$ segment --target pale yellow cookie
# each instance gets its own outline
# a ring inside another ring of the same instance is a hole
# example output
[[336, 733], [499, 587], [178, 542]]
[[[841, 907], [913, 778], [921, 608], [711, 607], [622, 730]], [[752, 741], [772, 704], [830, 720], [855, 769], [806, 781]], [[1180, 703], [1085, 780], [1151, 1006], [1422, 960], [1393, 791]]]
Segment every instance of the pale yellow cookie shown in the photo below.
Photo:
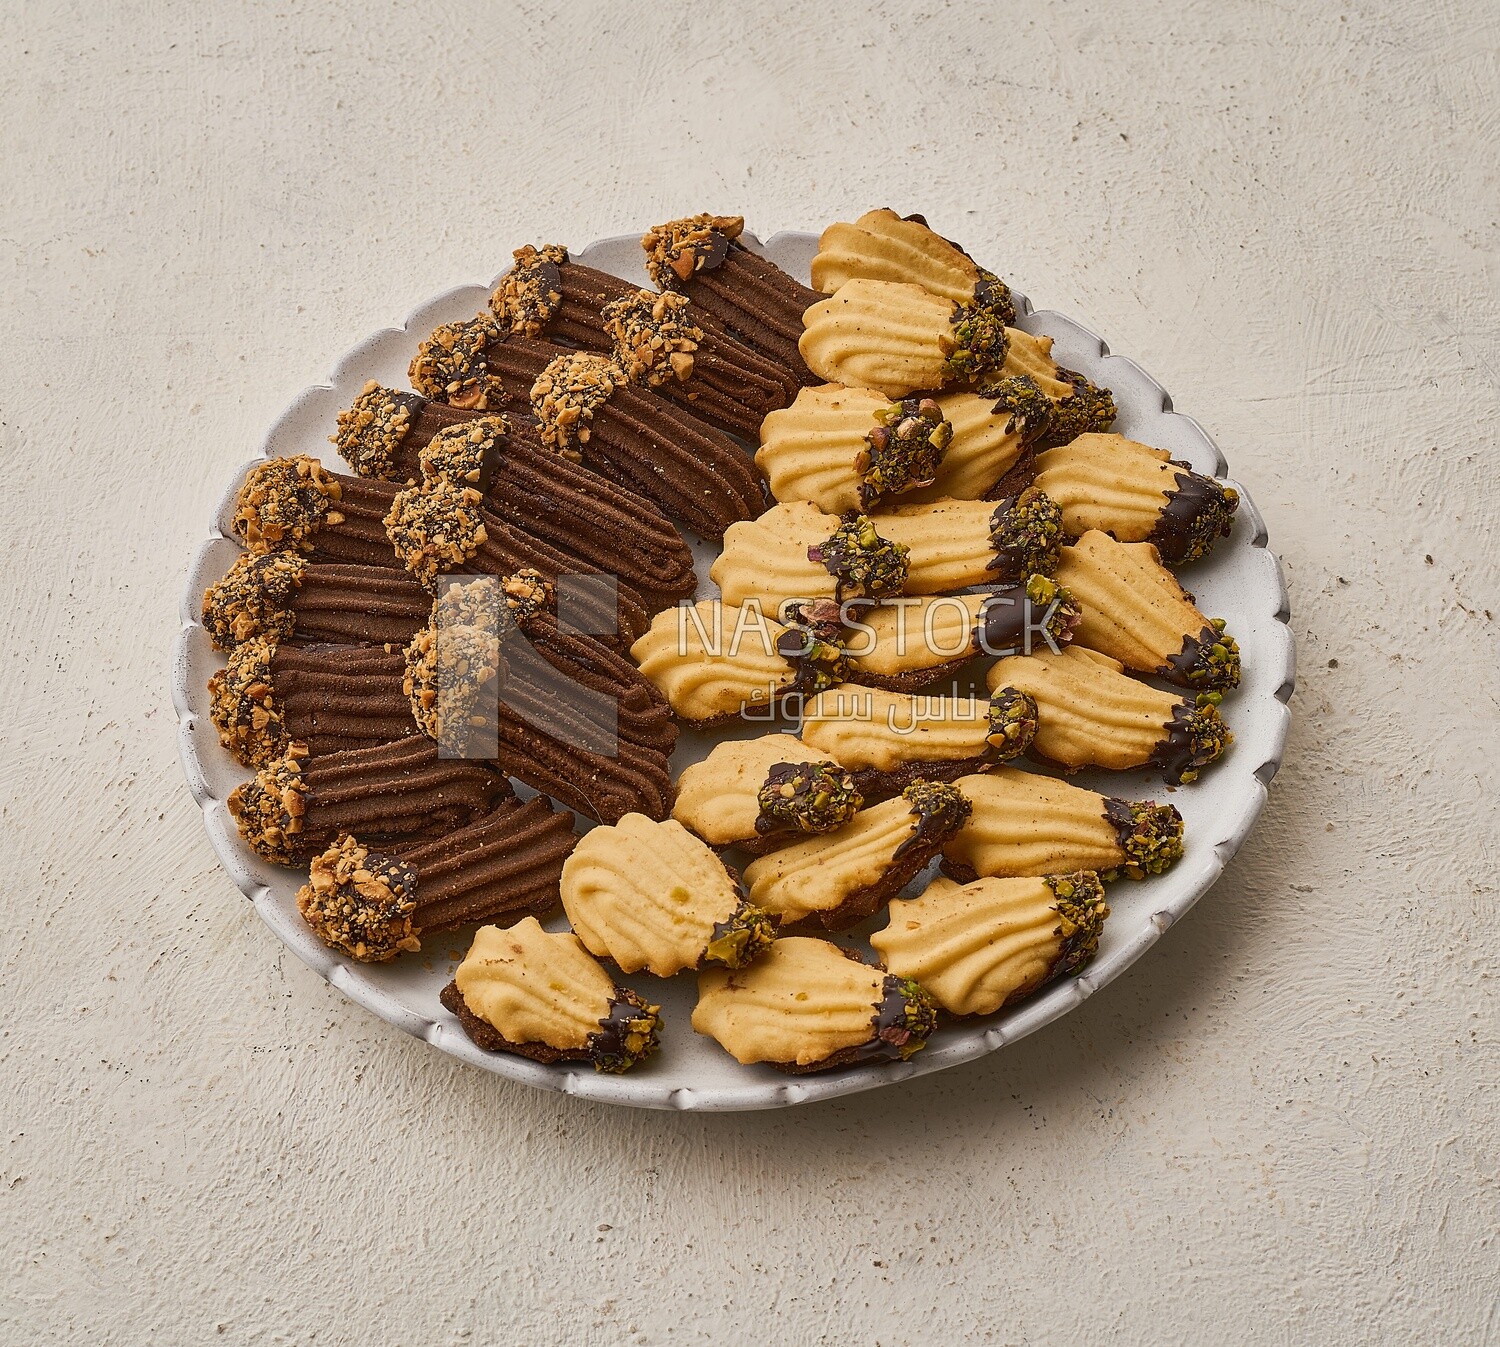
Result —
[[955, 784], [974, 805], [969, 824], [944, 845], [945, 870], [959, 877], [1039, 876], [1083, 870], [1121, 872], [1136, 878], [1165, 870], [1182, 855], [1182, 821], [1174, 806], [1114, 799], [1038, 774], [1003, 766], [990, 773], [960, 778]]
[[1059, 368], [1051, 354], [1054, 341], [1050, 336], [1030, 333], [1010, 326], [1007, 330], [1007, 352], [1001, 375], [1006, 376], [1027, 375], [1051, 400], [1058, 401], [1070, 397], [1073, 391], [1073, 384], [1059, 377]]
[[964, 305], [972, 301], [979, 283], [988, 276], [961, 248], [935, 233], [920, 217], [905, 220], [887, 207], [867, 212], [852, 223], [838, 222], [826, 227], [820, 238], [818, 251], [811, 264], [812, 287], [830, 295], [855, 278], [918, 284], [933, 294]]
[[755, 957], [771, 940], [774, 927], [764, 914], [745, 904], [739, 887], [717, 855], [676, 820], [658, 822], [632, 812], [613, 825], [595, 828], [583, 836], [563, 866], [560, 883], [561, 903], [574, 930], [592, 955], [611, 958], [626, 974], [643, 970], [665, 977], [700, 965], [705, 959], [735, 968]]
[[1205, 765], [1217, 759], [1233, 739], [1214, 705], [1160, 690], [1125, 674], [1119, 661], [1083, 647], [1072, 646], [1055, 653], [1045, 650], [997, 661], [985, 675], [991, 689], [1011, 686], [1029, 693], [1039, 709], [1032, 751], [1069, 770], [1094, 765], [1118, 771], [1152, 765], [1162, 768], [1170, 785], [1193, 781]]
[[955, 832], [963, 827], [970, 808], [963, 794], [950, 786], [934, 782], [917, 782], [892, 799], [859, 812], [847, 825], [831, 833], [792, 844], [751, 863], [744, 871], [752, 902], [780, 917], [785, 926], [814, 916], [832, 930], [853, 925], [897, 893]]
[[880, 536], [908, 549], [908, 569], [905, 592], [911, 594], [942, 593], [998, 580], [1013, 581], [1014, 576], [999, 576], [990, 566], [997, 561], [991, 526], [997, 511], [996, 502], [983, 500], [942, 500], [930, 503], [899, 504], [877, 510], [870, 515]]
[[998, 405], [995, 398], [964, 391], [945, 391], [934, 397], [942, 414], [952, 427], [952, 438], [931, 486], [911, 490], [902, 497], [903, 502], [937, 501], [943, 499], [977, 499], [985, 496], [1018, 462], [1027, 445], [1027, 421], [1012, 408]]
[[891, 973], [921, 982], [942, 1009], [959, 1016], [990, 1014], [1029, 995], [1058, 976], [1076, 973], [1093, 958], [1108, 910], [1098, 876], [1090, 872], [1032, 878], [988, 878], [964, 886], [937, 877], [918, 898], [891, 903], [888, 925], [869, 939]]
[[693, 1030], [715, 1040], [741, 1064], [768, 1063], [793, 1071], [823, 1069], [867, 1057], [908, 1058], [921, 1048], [936, 1024], [932, 1001], [919, 987], [866, 964], [824, 940], [790, 937], [776, 940], [762, 958], [744, 970], [705, 969], [699, 976], [699, 998], [692, 1017]]
[[1149, 543], [1122, 543], [1095, 529], [1061, 550], [1055, 579], [1077, 598], [1083, 612], [1075, 634], [1076, 642], [1119, 660], [1128, 669], [1158, 675], [1187, 687], [1226, 691], [1239, 683], [1240, 661], [1237, 644], [1223, 632], [1223, 624], [1209, 621], [1192, 603], [1174, 576], [1161, 563], [1156, 549]]
[[1004, 319], [993, 310], [940, 298], [917, 285], [855, 278], [842, 286], [837, 293], [805, 310], [799, 349], [810, 370], [828, 382], [870, 388], [894, 398], [1000, 372], [1007, 352]]

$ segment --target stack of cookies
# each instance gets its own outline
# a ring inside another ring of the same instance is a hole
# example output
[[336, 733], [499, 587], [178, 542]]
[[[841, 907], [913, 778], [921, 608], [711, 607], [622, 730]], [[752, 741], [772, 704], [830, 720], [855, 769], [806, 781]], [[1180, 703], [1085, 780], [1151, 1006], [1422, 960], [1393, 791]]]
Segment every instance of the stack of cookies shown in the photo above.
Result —
[[[1111, 393], [1052, 360], [1051, 341], [1020, 329], [1007, 284], [915, 217], [881, 209], [823, 231], [808, 288], [743, 243], [741, 218], [698, 215], [652, 227], [641, 240], [652, 290], [584, 266], [553, 244], [521, 247], [482, 314], [427, 334], [412, 355], [409, 390], [369, 383], [330, 429], [349, 474], [308, 456], [270, 460], [247, 475], [233, 517], [244, 555], [204, 596], [204, 624], [227, 660], [209, 687], [224, 748], [252, 773], [229, 800], [244, 842], [273, 864], [306, 867], [297, 905], [311, 930], [341, 956], [372, 963], [410, 956], [435, 932], [474, 931], [441, 1002], [482, 1049], [624, 1072], [659, 1049], [660, 1008], [622, 977], [697, 977], [692, 1027], [739, 1060], [799, 1073], [911, 1057], [943, 1020], [991, 1014], [1089, 962], [1108, 914], [1105, 884], [1159, 874], [1183, 855], [1183, 820], [1172, 805], [1087, 791], [1063, 779], [1080, 768], [1157, 770], [1168, 787], [1190, 785], [1232, 742], [1218, 705], [1239, 681], [1239, 650], [1221, 620], [1201, 613], [1172, 570], [1201, 558], [1232, 526], [1234, 490], [1115, 432]], [[718, 733], [712, 749], [676, 772], [672, 759], [681, 728]], [[703, 598], [687, 534], [716, 548]]]

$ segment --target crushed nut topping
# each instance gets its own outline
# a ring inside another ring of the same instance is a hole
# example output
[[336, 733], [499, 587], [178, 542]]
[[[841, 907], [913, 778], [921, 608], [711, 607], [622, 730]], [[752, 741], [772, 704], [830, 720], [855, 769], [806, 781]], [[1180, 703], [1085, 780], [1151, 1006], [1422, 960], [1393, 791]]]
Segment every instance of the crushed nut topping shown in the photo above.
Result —
[[292, 635], [297, 620], [291, 604], [303, 581], [308, 563], [296, 553], [249, 554], [240, 556], [223, 579], [206, 588], [202, 610], [203, 623], [217, 649], [227, 651], [259, 635], [281, 640]]
[[615, 358], [631, 382], [657, 387], [671, 380], [686, 382], [693, 374], [696, 352], [705, 335], [688, 317], [691, 301], [681, 294], [640, 289], [605, 306], [602, 312], [605, 331], [613, 338]]
[[1110, 797], [1105, 802], [1104, 811], [1105, 819], [1113, 825], [1125, 859], [1120, 867], [1104, 877], [1113, 878], [1121, 874], [1137, 880], [1163, 872], [1183, 856], [1183, 820], [1175, 806], [1157, 804], [1150, 801], [1129, 801]]
[[778, 763], [771, 766], [757, 796], [759, 812], [756, 821], [756, 833], [764, 835], [787, 831], [817, 834], [829, 832], [847, 823], [862, 806], [863, 799], [850, 772], [832, 760], [814, 762]]
[[259, 770], [254, 778], [241, 784], [229, 797], [227, 804], [247, 843], [263, 858], [282, 864], [292, 864], [295, 835], [301, 833], [307, 805], [306, 787], [301, 778], [301, 759], [307, 756], [307, 745], [293, 741], [281, 758]]
[[775, 918], [743, 898], [736, 910], [728, 919], [715, 924], [704, 953], [704, 962], [734, 969], [746, 966], [766, 950], [774, 939], [777, 923]]
[[838, 598], [863, 597], [877, 598], [900, 593], [906, 582], [909, 568], [909, 548], [905, 545], [879, 536], [873, 519], [855, 511], [842, 516], [839, 526], [831, 537], [807, 549], [808, 560], [823, 566], [835, 579]]
[[549, 244], [539, 248], [529, 245], [513, 251], [515, 266], [498, 283], [490, 298], [490, 308], [498, 323], [512, 332], [536, 339], [544, 335], [547, 325], [556, 314], [563, 298], [560, 266], [568, 261], [568, 250], [561, 245]]
[[578, 352], [555, 358], [546, 366], [533, 385], [530, 397], [533, 413], [539, 423], [542, 442], [574, 461], [581, 457], [579, 447], [587, 443], [591, 435], [594, 416], [616, 389], [628, 382], [625, 372], [613, 360], [600, 355]]
[[1062, 510], [1041, 488], [1030, 485], [1018, 495], [1004, 498], [998, 503], [990, 521], [990, 539], [995, 554], [987, 569], [996, 571], [1016, 582], [1033, 574], [1050, 575], [1056, 570], [1064, 537]]
[[457, 485], [482, 489], [487, 457], [492, 463], [502, 451], [510, 428], [508, 418], [499, 414], [490, 414], [466, 423], [449, 426], [438, 432], [419, 452], [419, 460], [424, 479], [428, 483], [445, 479]]
[[224, 747], [240, 760], [258, 767], [272, 761], [285, 751], [288, 737], [281, 709], [275, 700], [271, 665], [277, 650], [276, 637], [256, 637], [230, 651], [226, 669], [215, 673], [209, 682], [210, 713]]
[[1025, 751], [1033, 741], [1038, 727], [1039, 710], [1035, 700], [1028, 692], [1009, 686], [1001, 686], [991, 696], [987, 712], [988, 728], [985, 741], [987, 753], [999, 761], [1010, 761]]
[[978, 304], [964, 306], [954, 305], [951, 334], [942, 340], [947, 357], [944, 367], [945, 380], [968, 382], [982, 378], [986, 373], [1002, 368], [1008, 351], [1009, 341], [1004, 320], [996, 311]]
[[642, 238], [648, 272], [660, 289], [671, 289], [688, 280], [695, 272], [714, 269], [722, 263], [730, 245], [744, 230], [743, 216], [723, 217], [702, 213], [654, 226]]
[[398, 492], [383, 523], [396, 555], [419, 582], [431, 588], [440, 572], [457, 568], [477, 552], [488, 536], [480, 514], [481, 494], [475, 489], [443, 479]]
[[1057, 972], [1063, 975], [1075, 973], [1095, 956], [1105, 920], [1110, 913], [1099, 876], [1091, 872], [1081, 871], [1073, 874], [1044, 876], [1044, 881], [1058, 901], [1053, 908], [1060, 920], [1055, 932], [1063, 946]]
[[934, 399], [913, 397], [895, 402], [875, 413], [877, 423], [865, 437], [866, 448], [857, 455], [854, 468], [863, 475], [859, 501], [867, 509], [883, 496], [932, 484], [952, 437], [953, 428]]
[[342, 516], [330, 506], [341, 498], [341, 486], [318, 459], [302, 455], [271, 459], [252, 470], [240, 491], [232, 528], [250, 552], [267, 552], [293, 548], [311, 552], [316, 532], [326, 524], [342, 523]]
[[434, 400], [467, 410], [486, 410], [504, 403], [505, 397], [502, 382], [489, 374], [486, 353], [487, 344], [499, 336], [495, 321], [487, 314], [482, 314], [471, 320], [438, 326], [420, 347], [409, 368], [409, 378], [417, 391]]
[[410, 919], [416, 907], [417, 874], [411, 867], [392, 857], [370, 852], [353, 837], [345, 835], [332, 847], [311, 862], [309, 881], [297, 893], [297, 904], [303, 918], [325, 945], [366, 963], [390, 960], [400, 953], [420, 950], [418, 932]]
[[336, 434], [329, 438], [359, 476], [388, 479], [394, 474], [394, 456], [411, 427], [413, 406], [418, 400], [415, 395], [399, 393], [372, 380], [367, 383], [348, 409], [338, 415]]
[[430, 625], [418, 633], [407, 649], [403, 689], [411, 702], [413, 715], [421, 731], [451, 753], [464, 755], [473, 731], [490, 723], [476, 712], [482, 688], [501, 672], [502, 664], [496, 634], [478, 626], [446, 626], [438, 629]]
[[984, 383], [978, 390], [980, 396], [994, 399], [993, 413], [1009, 412], [1006, 433], [1019, 433], [1023, 443], [1029, 445], [1049, 430], [1055, 417], [1055, 405], [1030, 375], [1016, 375]]

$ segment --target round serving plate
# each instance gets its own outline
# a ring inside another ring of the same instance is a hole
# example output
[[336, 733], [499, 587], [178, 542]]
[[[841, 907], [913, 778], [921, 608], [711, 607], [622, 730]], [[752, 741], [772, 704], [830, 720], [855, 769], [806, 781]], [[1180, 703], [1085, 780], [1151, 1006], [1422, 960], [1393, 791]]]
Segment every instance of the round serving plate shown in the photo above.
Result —
[[[1062, 979], [1028, 1000], [991, 1017], [944, 1026], [910, 1062], [864, 1065], [793, 1079], [767, 1066], [742, 1066], [689, 1026], [696, 990], [694, 977], [626, 979], [663, 1010], [662, 1052], [624, 1076], [598, 1073], [586, 1064], [548, 1066], [477, 1048], [438, 1001], [467, 940], [462, 933], [428, 937], [421, 952], [384, 965], [358, 964], [325, 948], [302, 922], [295, 904], [300, 872], [269, 865], [242, 843], [225, 803], [247, 774], [221, 747], [209, 716], [208, 679], [223, 663], [199, 621], [203, 590], [224, 575], [241, 551], [228, 526], [235, 496], [251, 462], [234, 473], [218, 510], [215, 531], [199, 549], [189, 569], [171, 667], [182, 762], [213, 846], [229, 875], [278, 938], [311, 969], [379, 1018], [466, 1062], [523, 1083], [613, 1104], [667, 1109], [744, 1110], [778, 1107], [844, 1095], [939, 1070], [993, 1051], [1055, 1020], [1133, 965], [1210, 887], [1251, 830], [1281, 758], [1288, 730], [1295, 661], [1285, 586], [1259, 514], [1242, 486], [1234, 528], [1208, 558], [1181, 569], [1181, 579], [1206, 614], [1225, 618], [1243, 653], [1243, 682], [1221, 708], [1237, 739], [1225, 758], [1189, 787], [1169, 791], [1156, 774], [1083, 772], [1070, 779], [1110, 795], [1172, 801], [1185, 819], [1185, 856], [1169, 873], [1137, 883], [1123, 880], [1109, 886], [1110, 915], [1095, 960], [1077, 977]], [[440, 323], [469, 318], [485, 308], [491, 286], [455, 287], [413, 310], [401, 327], [377, 331], [341, 359], [326, 384], [305, 389], [271, 427], [261, 447], [262, 458], [308, 453], [348, 470], [327, 442], [338, 417], [370, 379], [401, 388], [416, 345]], [[1177, 412], [1162, 385], [1083, 326], [1055, 311], [1038, 311], [1017, 291], [1018, 326], [1054, 338], [1057, 361], [1112, 389], [1118, 407], [1115, 431], [1170, 452], [1202, 473], [1225, 477], [1226, 461], [1198, 423]], [[647, 286], [638, 234], [604, 239], [573, 255], [576, 260]], [[788, 231], [761, 243], [746, 233], [744, 242], [805, 280], [818, 236]], [[714, 737], [685, 732], [673, 760], [677, 769], [706, 755]], [[699, 575], [705, 577], [716, 548], [695, 544]], [[704, 578], [700, 598], [717, 590]], [[765, 723], [739, 732], [767, 733]]]

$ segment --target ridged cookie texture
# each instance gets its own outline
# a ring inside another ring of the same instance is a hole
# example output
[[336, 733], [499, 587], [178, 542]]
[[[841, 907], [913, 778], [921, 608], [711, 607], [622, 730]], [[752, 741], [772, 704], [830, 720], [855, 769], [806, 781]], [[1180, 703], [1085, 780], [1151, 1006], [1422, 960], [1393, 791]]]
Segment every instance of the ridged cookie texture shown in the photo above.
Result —
[[1011, 554], [1001, 548], [1009, 534], [1002, 528], [1007, 522], [1006, 502], [979, 500], [943, 500], [930, 503], [898, 504], [875, 511], [870, 516], [878, 534], [908, 551], [905, 592], [909, 594], [945, 593], [987, 583], [1014, 583], [1035, 572], [1049, 573], [1054, 564], [1047, 547], [1020, 549], [1015, 554], [1020, 564], [1012, 564]]
[[744, 872], [752, 903], [779, 916], [785, 927], [812, 917], [832, 931], [854, 925], [896, 894], [966, 822], [970, 806], [963, 794], [952, 786], [934, 782], [918, 782], [906, 788], [900, 796], [859, 812], [847, 825], [831, 833], [789, 845], [751, 863]]
[[1221, 692], [1239, 685], [1240, 649], [1219, 620], [1209, 619], [1196, 608], [1172, 573], [1164, 567], [1151, 543], [1122, 543], [1097, 530], [1089, 530], [1073, 545], [1062, 548], [1055, 578], [1077, 598], [1082, 610], [1075, 641], [1120, 661], [1127, 669], [1158, 675], [1181, 686]]
[[775, 734], [753, 739], [721, 741], [703, 760], [685, 768], [680, 778], [673, 817], [713, 846], [782, 841], [801, 835], [826, 832], [847, 822], [864, 803], [847, 771], [829, 754], [814, 750], [793, 735]]
[[631, 654], [644, 675], [665, 696], [674, 713], [687, 722], [704, 725], [726, 721], [746, 710], [768, 712], [782, 699], [801, 692], [809, 696], [843, 678], [849, 665], [842, 649], [804, 627], [774, 622], [758, 605], [736, 606], [711, 599], [659, 613], [648, 631], [631, 648]]
[[599, 1071], [621, 1072], [657, 1051], [660, 1027], [659, 1009], [627, 989], [618, 987], [572, 932], [549, 933], [531, 916], [507, 929], [480, 927], [470, 948], [442, 995], [443, 1005], [458, 1017], [466, 1033], [483, 1049], [516, 1053], [547, 1063], [563, 1060], [590, 1060]]
[[1031, 747], [1033, 753], [1070, 771], [1091, 765], [1119, 771], [1148, 766], [1161, 767], [1169, 784], [1188, 783], [1226, 750], [1233, 738], [1214, 704], [1161, 690], [1124, 673], [1119, 661], [1083, 647], [1073, 646], [1056, 653], [1045, 650], [997, 661], [985, 675], [991, 688], [1010, 686], [1026, 691], [1038, 707], [1037, 728]]
[[828, 514], [809, 502], [801, 501], [776, 505], [755, 520], [738, 522], [726, 531], [722, 552], [710, 567], [710, 577], [719, 585], [724, 602], [732, 605], [757, 600], [769, 615], [779, 615], [785, 602], [901, 594], [908, 577], [907, 555], [870, 525], [868, 516], [852, 514], [841, 517]]
[[1010, 473], [1023, 474], [1033, 444], [1052, 419], [1051, 402], [1027, 380], [1001, 380], [1002, 385], [986, 395], [949, 389], [933, 397], [942, 415], [952, 428], [951, 440], [930, 486], [913, 488], [901, 498], [905, 503], [948, 499], [976, 499], [989, 496]]
[[737, 968], [759, 954], [771, 940], [775, 924], [745, 904], [739, 886], [714, 851], [675, 820], [655, 822], [641, 814], [628, 814], [613, 826], [593, 829], [579, 841], [561, 870], [561, 903], [576, 934], [592, 955], [610, 958], [627, 974], [644, 970], [664, 978], [709, 961]]
[[1003, 766], [990, 773], [961, 778], [956, 785], [971, 802], [974, 810], [966, 827], [949, 840], [943, 848], [945, 871], [955, 878], [1036, 876], [1085, 870], [1140, 878], [1163, 871], [1182, 856], [1182, 819], [1174, 807], [1146, 801], [1127, 801], [1105, 796], [1038, 774]]
[[1238, 503], [1238, 492], [1169, 459], [1169, 453], [1113, 434], [1089, 433], [1042, 453], [1037, 459], [1034, 484], [1060, 507], [1065, 533], [1075, 538], [1090, 530], [1104, 531], [1122, 542], [1148, 541], [1156, 545], [1164, 561], [1175, 564], [1195, 560], [1208, 552], [1218, 537], [1227, 535]]
[[908, 283], [855, 279], [843, 285], [834, 295], [806, 309], [799, 349], [810, 370], [827, 382], [870, 388], [895, 398], [1001, 373], [1006, 356], [1007, 337], [1002, 316], [979, 305], [960, 305]]
[[914, 398], [895, 402], [874, 391], [823, 383], [802, 389], [791, 405], [764, 418], [756, 460], [777, 501], [808, 501], [834, 514], [869, 508], [876, 500], [929, 486], [935, 479], [952, 436], [952, 428], [935, 400]]
[[1030, 995], [1055, 978], [1078, 972], [1093, 958], [1108, 911], [1099, 877], [1089, 871], [1032, 878], [989, 878], [962, 886], [940, 876], [918, 898], [892, 902], [887, 926], [871, 936], [871, 943], [890, 972], [920, 982], [943, 1010], [957, 1016], [987, 1015]]
[[766, 1063], [794, 1072], [821, 1070], [861, 1060], [906, 1059], [922, 1048], [936, 1024], [933, 1002], [917, 984], [893, 976], [824, 940], [789, 936], [775, 941], [769, 951], [751, 967], [738, 971], [706, 969], [699, 976], [699, 998], [691, 1019], [694, 1030], [716, 1041], [741, 1064]]

